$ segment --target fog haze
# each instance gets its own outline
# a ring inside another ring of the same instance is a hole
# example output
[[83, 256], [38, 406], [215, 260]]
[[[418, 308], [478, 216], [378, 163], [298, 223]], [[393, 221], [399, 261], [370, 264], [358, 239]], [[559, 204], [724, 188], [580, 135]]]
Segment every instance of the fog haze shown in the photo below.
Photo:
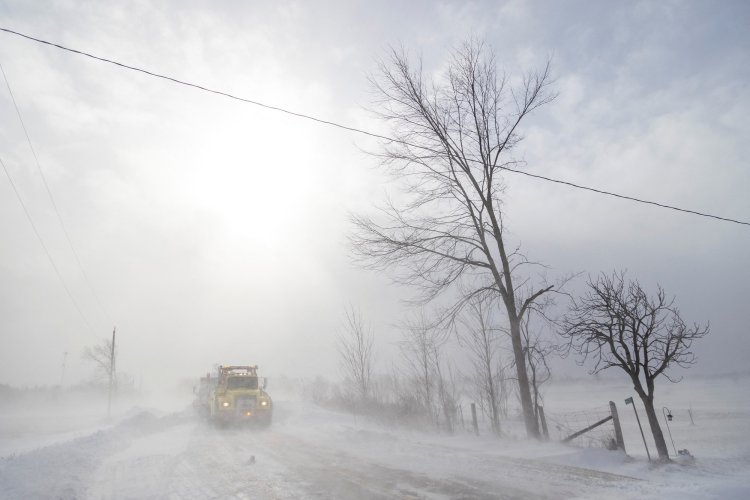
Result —
[[[54, 212], [4, 81], [0, 84], [0, 155], [84, 317], [77, 311], [54, 272], [4, 174], [0, 184], [0, 385], [52, 385], [60, 383], [63, 353], [68, 353], [65, 381], [69, 385], [90, 377], [92, 367], [79, 356], [85, 347], [101, 342], [117, 325], [120, 369], [144, 385], [199, 376], [216, 363], [259, 363], [268, 377], [339, 376], [335, 340], [346, 306], [358, 306], [375, 330], [376, 370], [389, 370], [410, 291], [391, 285], [387, 276], [357, 268], [350, 255], [348, 214], [370, 211], [395, 189], [363, 150], [377, 150], [375, 139], [182, 86], [0, 33], [0, 59], [51, 191], [100, 305], [80, 272]], [[538, 111], [526, 124], [520, 151], [528, 172], [749, 222], [750, 98], [747, 94], [750, 8], [745, 2], [439, 2], [330, 2], [175, 3], [0, 2], [2, 27], [257, 101], [386, 135], [389, 131], [365, 109], [373, 103], [367, 77], [390, 46], [404, 46], [432, 74], [439, 74], [454, 47], [471, 35], [485, 40], [510, 76], [539, 66], [551, 57], [558, 99]], [[505, 207], [510, 237], [533, 260], [546, 263], [550, 277], [624, 269], [650, 288], [659, 283], [676, 299], [686, 321], [711, 322], [711, 333], [697, 348], [699, 373], [745, 371], [750, 345], [747, 323], [750, 227], [616, 199], [508, 173]], [[569, 359], [560, 366], [562, 373], [585, 374]], [[582, 290], [582, 277], [568, 285], [572, 294]]]

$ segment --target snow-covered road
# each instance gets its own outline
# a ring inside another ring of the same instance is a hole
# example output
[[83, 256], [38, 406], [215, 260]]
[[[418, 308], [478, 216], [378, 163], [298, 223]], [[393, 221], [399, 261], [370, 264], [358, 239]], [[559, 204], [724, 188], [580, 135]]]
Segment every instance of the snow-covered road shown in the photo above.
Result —
[[[674, 422], [675, 440], [694, 451], [699, 459], [692, 465], [653, 466], [638, 452], [639, 436], [625, 412], [626, 441], [634, 458], [601, 449], [579, 449], [552, 442], [542, 443], [509, 436], [501, 440], [460, 432], [451, 436], [391, 427], [354, 416], [322, 409], [300, 400], [278, 398], [272, 427], [268, 429], [250, 428], [216, 429], [197, 418], [190, 410], [180, 411], [134, 409], [123, 413], [113, 425], [70, 415], [53, 422], [45, 412], [0, 415], [0, 499], [394, 499], [492, 499], [577, 498], [581, 499], [750, 498], [750, 445], [747, 437], [750, 426], [750, 412], [743, 405], [730, 408], [719, 401], [707, 402], [705, 408], [696, 404], [696, 426], [684, 418]], [[585, 399], [581, 397], [575, 407], [582, 407]], [[736, 396], [725, 401], [744, 401]], [[616, 391], [610, 386], [605, 395]]]
[[587, 496], [610, 489], [622, 490], [635, 479], [585, 469], [518, 458], [505, 458], [444, 445], [418, 442], [342, 427], [338, 439], [326, 438], [333, 426], [322, 427], [318, 433], [308, 426], [301, 432], [310, 438], [300, 437], [291, 423], [268, 429], [216, 429], [196, 420], [186, 412], [158, 417], [143, 411], [108, 429], [18, 455], [7, 456], [0, 463], [0, 497], [5, 498], [174, 498], [197, 499], [220, 498], [316, 499], [341, 498], [500, 498], [515, 499]]

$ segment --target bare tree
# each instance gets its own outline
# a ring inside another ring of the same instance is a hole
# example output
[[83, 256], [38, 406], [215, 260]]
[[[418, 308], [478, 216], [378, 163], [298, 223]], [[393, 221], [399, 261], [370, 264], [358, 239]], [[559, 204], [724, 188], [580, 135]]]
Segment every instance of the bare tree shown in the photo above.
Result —
[[337, 341], [337, 345], [343, 370], [348, 377], [353, 381], [358, 392], [358, 396], [362, 401], [366, 400], [370, 392], [373, 367], [373, 349], [374, 337], [371, 327], [365, 323], [360, 311], [350, 307], [345, 314], [345, 321], [343, 329], [339, 334]]
[[404, 322], [403, 330], [403, 339], [398, 343], [409, 371], [416, 380], [420, 399], [432, 422], [437, 426], [439, 421], [438, 406], [435, 399], [435, 392], [440, 390], [440, 387], [436, 387], [438, 380], [440, 350], [447, 337], [446, 332], [438, 328], [427, 320], [422, 310]]
[[421, 381], [413, 373], [403, 373], [402, 369], [394, 365], [392, 369], [393, 392], [394, 402], [397, 406], [396, 419], [396, 423], [410, 423], [419, 425], [423, 425], [423, 417], [426, 415], [432, 424], [432, 416], [430, 411], [425, 408], [423, 398], [421, 397], [422, 389]]
[[106, 339], [99, 344], [92, 347], [87, 347], [82, 354], [83, 359], [95, 362], [95, 378], [106, 378], [108, 381], [108, 395], [107, 418], [111, 417], [111, 409], [114, 394], [117, 392], [116, 361], [117, 357], [117, 349], [115, 343], [115, 332], [113, 329], [112, 340]]
[[521, 139], [519, 125], [530, 113], [555, 98], [549, 91], [549, 63], [541, 71], [525, 74], [515, 86], [503, 75], [498, 75], [494, 58], [480, 43], [468, 42], [454, 52], [444, 79], [439, 82], [425, 82], [420, 63], [414, 65], [403, 52], [392, 51], [388, 62], [381, 63], [379, 75], [371, 80], [380, 99], [376, 103], [378, 115], [391, 125], [393, 141], [386, 143], [379, 155], [388, 171], [403, 183], [405, 198], [400, 204], [390, 201], [382, 210], [383, 221], [364, 216], [353, 216], [355, 229], [352, 241], [355, 252], [366, 266], [376, 269], [396, 268], [395, 281], [418, 287], [425, 302], [462, 283], [473, 291], [455, 303], [454, 312], [474, 295], [498, 294], [507, 312], [518, 379], [519, 391], [528, 436], [539, 437], [539, 431], [531, 399], [520, 327], [520, 323], [530, 304], [553, 287], [540, 286], [527, 295], [528, 277], [522, 274], [522, 267], [531, 263], [517, 250], [507, 245], [502, 206], [504, 185], [501, 175], [504, 169], [521, 167], [523, 162], [512, 156]]
[[670, 377], [666, 371], [673, 366], [688, 367], [696, 361], [691, 348], [693, 341], [707, 335], [710, 327], [695, 324], [689, 328], [682, 319], [673, 299], [668, 299], [660, 285], [655, 296], [649, 296], [637, 281], [627, 281], [624, 272], [616, 272], [611, 275], [602, 274], [595, 280], [589, 277], [587, 294], [573, 301], [570, 312], [563, 321], [562, 336], [569, 338], [569, 347], [582, 355], [583, 359], [594, 358], [593, 374], [612, 367], [620, 368], [628, 374], [638, 395], [643, 402], [660, 459], [668, 460], [668, 449], [658, 421], [654, 405], [655, 380], [662, 375], [672, 382], [680, 381]]
[[447, 378], [444, 374], [443, 362], [441, 358], [441, 346], [437, 345], [433, 350], [434, 365], [437, 384], [438, 396], [445, 424], [445, 430], [449, 433], [453, 433], [458, 409], [458, 393], [455, 381], [454, 370], [448, 362], [447, 367]]
[[493, 307], [492, 297], [484, 297], [478, 296], [469, 302], [467, 312], [462, 317], [460, 321], [459, 337], [469, 350], [474, 371], [474, 377], [481, 405], [490, 418], [493, 432], [497, 435], [501, 435], [500, 416], [500, 407], [504, 385], [502, 379], [503, 373], [500, 352], [500, 341], [499, 334], [501, 329], [493, 325], [491, 314]]
[[86, 347], [82, 353], [82, 359], [94, 363], [95, 367], [95, 371], [94, 376], [96, 380], [108, 380], [106, 381], [116, 380], [114, 371], [116, 366], [117, 348], [113, 349], [112, 340], [108, 339], [103, 339], [100, 343], [91, 347]]
[[548, 341], [544, 340], [537, 329], [532, 328], [531, 323], [532, 314], [528, 314], [522, 323], [522, 332], [529, 376], [529, 380], [531, 388], [536, 418], [538, 419], [539, 406], [542, 402], [541, 386], [551, 378], [551, 371], [547, 361], [550, 355], [557, 351], [557, 346]]

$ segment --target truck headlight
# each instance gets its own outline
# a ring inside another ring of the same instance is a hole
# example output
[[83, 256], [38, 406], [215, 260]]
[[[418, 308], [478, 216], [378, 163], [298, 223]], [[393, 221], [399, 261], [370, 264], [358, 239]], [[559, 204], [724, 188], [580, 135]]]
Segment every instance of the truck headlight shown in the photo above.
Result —
[[222, 403], [222, 406], [225, 407], [229, 407], [230, 403], [226, 401]]
[[268, 404], [268, 402], [264, 400], [265, 401], [261, 401], [261, 406], [267, 406]]

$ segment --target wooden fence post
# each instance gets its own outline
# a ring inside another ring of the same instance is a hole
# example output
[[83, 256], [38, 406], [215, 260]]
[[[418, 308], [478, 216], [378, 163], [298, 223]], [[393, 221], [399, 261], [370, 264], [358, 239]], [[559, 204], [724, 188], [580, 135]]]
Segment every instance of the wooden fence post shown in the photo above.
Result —
[[613, 423], [614, 423], [616, 443], [618, 448], [625, 452], [624, 440], [621, 427], [617, 410], [616, 405], [613, 401], [609, 402]]

